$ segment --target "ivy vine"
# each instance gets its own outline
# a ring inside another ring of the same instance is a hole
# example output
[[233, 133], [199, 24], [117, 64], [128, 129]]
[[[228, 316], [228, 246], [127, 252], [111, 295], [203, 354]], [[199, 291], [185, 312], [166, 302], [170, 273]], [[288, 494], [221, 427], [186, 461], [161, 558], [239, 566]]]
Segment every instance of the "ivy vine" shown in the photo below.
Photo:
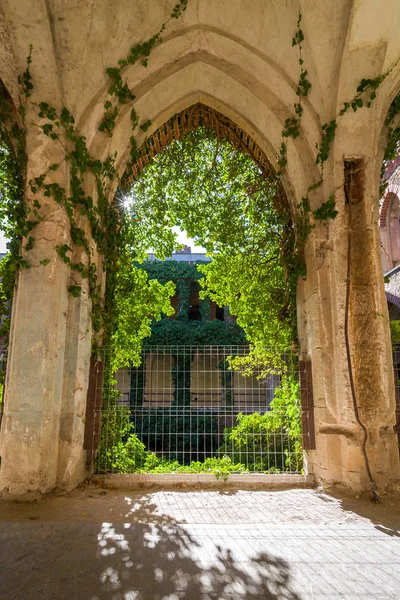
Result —
[[[300, 128], [301, 118], [303, 114], [303, 99], [307, 97], [312, 87], [311, 83], [308, 78], [308, 72], [304, 68], [303, 49], [302, 42], [305, 40], [303, 31], [301, 28], [302, 15], [299, 13], [296, 32], [292, 40], [292, 47], [298, 47], [299, 53], [298, 61], [300, 69], [300, 74], [296, 90], [298, 100], [294, 105], [294, 110], [295, 116], [289, 117], [285, 120], [284, 127], [282, 133], [282, 141], [280, 149], [280, 153], [277, 162], [280, 169], [284, 169], [287, 164], [287, 146], [286, 139], [290, 137], [294, 139], [300, 135]], [[278, 171], [278, 176], [281, 175], [281, 171]]]
[[[334, 220], [338, 213], [336, 209], [334, 193], [314, 211], [311, 210], [308, 194], [322, 185], [323, 181], [323, 167], [329, 156], [335, 138], [337, 126], [337, 119], [345, 115], [351, 109], [354, 113], [363, 107], [370, 108], [376, 97], [378, 89], [398, 64], [400, 60], [399, 58], [386, 72], [374, 78], [362, 78], [357, 88], [355, 96], [349, 101], [345, 101], [336, 118], [322, 125], [321, 130], [321, 142], [316, 145], [317, 151], [315, 162], [321, 169], [321, 175], [319, 180], [310, 186], [298, 205], [295, 217], [295, 225], [297, 250], [300, 260], [295, 270], [295, 276], [305, 275], [305, 266], [302, 257], [304, 250], [305, 241], [317, 222], [325, 224], [330, 220]], [[277, 161], [279, 169], [278, 176], [280, 176], [287, 165], [287, 146], [286, 139], [290, 137], [294, 139], [300, 135], [300, 125], [303, 112], [302, 102], [313, 86], [308, 78], [308, 72], [304, 68], [304, 62], [302, 52], [303, 48], [302, 44], [305, 40], [304, 33], [301, 27], [302, 16], [299, 12], [296, 31], [292, 41], [292, 47], [298, 47], [299, 57], [300, 76], [296, 90], [296, 94], [299, 100], [293, 105], [295, 116], [289, 117], [285, 121], [282, 133], [282, 141]], [[385, 122], [388, 132], [388, 141], [383, 160], [391, 160], [397, 155], [400, 138], [400, 126], [396, 119], [400, 111], [400, 94], [398, 94], [392, 103]], [[381, 176], [383, 181], [384, 167], [383, 163]], [[384, 189], [384, 181], [381, 187], [381, 194]], [[314, 222], [311, 222], [311, 215]]]
[[[118, 61], [118, 66], [107, 68], [106, 73], [110, 81], [110, 86], [108, 89], [108, 97], [104, 104], [105, 111], [101, 123], [97, 129], [112, 138], [113, 133], [119, 113], [119, 105], [125, 105], [135, 100], [135, 96], [129, 88], [127, 81], [122, 77], [126, 68], [140, 62], [143, 67], [147, 67], [150, 54], [156, 45], [162, 43], [162, 35], [166, 27], [171, 20], [180, 18], [187, 8], [188, 0], [179, 0], [173, 9], [168, 19], [163, 23], [155, 34], [145, 42], [139, 43], [132, 47], [126, 57]], [[140, 119], [134, 107], [132, 107], [130, 116], [131, 122], [132, 135], [130, 139], [130, 158], [126, 170], [127, 175], [131, 174], [132, 166], [135, 161], [139, 158], [139, 149], [135, 138], [134, 133], [139, 126], [142, 131], [146, 132], [151, 125], [151, 120], [144, 121], [139, 125]]]
[[[26, 171], [25, 136], [25, 118], [27, 101], [31, 102], [34, 85], [30, 70], [33, 49], [30, 45], [26, 68], [19, 78], [22, 101], [16, 115], [3, 86], [1, 90], [0, 119], [2, 187], [7, 198], [6, 214], [1, 215], [6, 235], [9, 239], [7, 259], [1, 263], [2, 286], [1, 308], [3, 316], [9, 314], [16, 274], [19, 268], [30, 268], [29, 251], [34, 247], [35, 241], [33, 231], [36, 225], [43, 220], [41, 195], [52, 200], [63, 208], [69, 219], [72, 245], [66, 244], [55, 246], [61, 260], [70, 267], [74, 281], [67, 287], [72, 296], [77, 297], [81, 294], [83, 280], [87, 280], [92, 306], [92, 323], [94, 331], [102, 334], [104, 343], [109, 343], [115, 330], [117, 318], [113, 309], [116, 300], [115, 290], [118, 286], [118, 271], [124, 263], [129, 226], [129, 222], [116, 202], [109, 204], [110, 192], [119, 184], [115, 169], [116, 155], [108, 156], [103, 162], [90, 156], [85, 137], [77, 132], [74, 117], [66, 107], [58, 110], [47, 102], [31, 103], [37, 109], [38, 127], [46, 137], [62, 146], [64, 153], [63, 161], [69, 165], [69, 184], [68, 189], [53, 181], [51, 175], [61, 167], [61, 163], [50, 164], [45, 172], [28, 181], [33, 198], [29, 206], [24, 199]], [[123, 78], [124, 69], [140, 60], [146, 67], [151, 50], [161, 41], [161, 35], [170, 20], [179, 18], [186, 9], [188, 0], [179, 0], [157, 33], [148, 40], [132, 47], [128, 56], [115, 67], [106, 69], [110, 82], [104, 116], [98, 128], [107, 136], [111, 136], [119, 113], [119, 105], [134, 101], [135, 96]], [[101, 300], [100, 279], [95, 262], [90, 240], [94, 241], [98, 252], [104, 257], [103, 267], [107, 274], [107, 287], [105, 301]], [[88, 178], [94, 177], [96, 198], [86, 193], [85, 188]], [[81, 248], [86, 258], [77, 262], [72, 259], [74, 248]], [[134, 108], [131, 109], [132, 131], [136, 129], [140, 120]], [[136, 141], [131, 136], [131, 161], [135, 160]], [[146, 131], [151, 123], [145, 120], [140, 125], [141, 130]], [[39, 262], [45, 268], [51, 261], [48, 257]], [[4, 319], [3, 333], [9, 325], [9, 320]], [[155, 306], [155, 314], [160, 310]]]

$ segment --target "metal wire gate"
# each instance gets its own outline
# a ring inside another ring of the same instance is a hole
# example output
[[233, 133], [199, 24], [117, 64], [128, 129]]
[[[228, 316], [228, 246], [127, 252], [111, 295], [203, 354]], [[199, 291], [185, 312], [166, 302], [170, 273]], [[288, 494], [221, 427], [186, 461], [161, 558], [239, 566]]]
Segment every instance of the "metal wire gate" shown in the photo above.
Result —
[[400, 451], [400, 345], [395, 345], [393, 349], [394, 376], [395, 389], [396, 411], [396, 417], [395, 432], [397, 436], [399, 447], [399, 453]]
[[[285, 374], [272, 373], [263, 379], [257, 379], [257, 375], [243, 376], [240, 372], [229, 369], [228, 356], [247, 356], [247, 346], [157, 346], [143, 349], [142, 366], [121, 369], [114, 374], [105, 372], [102, 388], [102, 406], [96, 408], [92, 435], [95, 440], [92, 446], [97, 448], [97, 472], [205, 472], [223, 468], [231, 472], [284, 473], [300, 473], [303, 465], [302, 431], [308, 440], [312, 436], [311, 411], [301, 409], [300, 397], [311, 387], [311, 370], [304, 368], [299, 386], [299, 364], [295, 357], [288, 355], [284, 358]], [[274, 398], [279, 400], [277, 408], [271, 409], [271, 403]], [[103, 364], [109, 363], [110, 355], [106, 351]]]

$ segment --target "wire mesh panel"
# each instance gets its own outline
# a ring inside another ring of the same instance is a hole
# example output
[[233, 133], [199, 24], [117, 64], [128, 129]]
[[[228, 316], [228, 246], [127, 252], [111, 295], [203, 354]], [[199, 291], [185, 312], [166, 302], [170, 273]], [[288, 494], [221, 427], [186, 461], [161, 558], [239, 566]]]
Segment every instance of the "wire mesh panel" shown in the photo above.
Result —
[[[234, 472], [300, 472], [302, 468], [301, 424], [309, 419], [309, 414], [301, 411], [297, 361], [292, 356], [286, 356], [284, 373], [273, 372], [266, 377], [246, 376], [229, 368], [229, 356], [246, 356], [249, 349], [245, 346], [158, 346], [144, 349], [141, 366], [121, 369], [115, 373], [105, 370], [101, 416], [101, 437], [97, 460], [97, 472], [206, 472], [221, 468]], [[105, 355], [105, 365], [110, 364], [110, 355]]]
[[400, 450], [400, 346], [396, 345], [393, 350], [394, 375], [396, 403], [396, 418], [395, 431], [397, 435], [399, 446], [399, 452]]

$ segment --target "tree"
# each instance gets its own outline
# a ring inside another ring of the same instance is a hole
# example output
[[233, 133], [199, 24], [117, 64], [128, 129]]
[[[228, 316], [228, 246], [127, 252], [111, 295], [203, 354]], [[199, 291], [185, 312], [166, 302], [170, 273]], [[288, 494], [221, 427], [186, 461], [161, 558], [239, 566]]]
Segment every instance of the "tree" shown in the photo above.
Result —
[[200, 245], [204, 246], [213, 259], [211, 263], [198, 266], [205, 277], [200, 280], [203, 298], [208, 297], [221, 305], [228, 305], [246, 334], [251, 350], [249, 357], [234, 360], [235, 365], [245, 367], [250, 372], [257, 366], [263, 366], [265, 375], [273, 366], [282, 365], [281, 356], [296, 338], [296, 317], [295, 294], [297, 279], [294, 251], [294, 232], [287, 206], [282, 203], [278, 182], [265, 176], [249, 156], [236, 150], [228, 141], [218, 138], [215, 133], [204, 128], [187, 133], [181, 140], [172, 142], [167, 148], [155, 157], [131, 187], [125, 201], [134, 217], [136, 252], [143, 255], [150, 245], [157, 257], [163, 258], [171, 253], [176, 245], [176, 236], [171, 229], [176, 225], [184, 230]]

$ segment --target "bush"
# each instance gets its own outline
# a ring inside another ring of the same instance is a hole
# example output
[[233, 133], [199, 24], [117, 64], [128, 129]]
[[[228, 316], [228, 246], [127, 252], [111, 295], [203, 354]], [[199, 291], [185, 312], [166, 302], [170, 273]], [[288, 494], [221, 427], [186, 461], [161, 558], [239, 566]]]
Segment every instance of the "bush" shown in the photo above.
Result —
[[173, 408], [157, 408], [147, 410], [143, 417], [133, 415], [135, 420], [135, 431], [139, 438], [146, 443], [147, 448], [155, 452], [162, 452], [168, 455], [170, 460], [177, 460], [182, 464], [188, 464], [193, 457], [204, 460], [208, 456], [216, 451], [221, 441], [218, 432], [218, 417], [206, 414], [192, 413], [181, 415]]
[[220, 458], [208, 458], [203, 462], [197, 461], [193, 461], [188, 465], [182, 465], [177, 461], [168, 461], [159, 459], [153, 454], [149, 454], [148, 458], [141, 472], [154, 473], [209, 473], [213, 474], [218, 478], [223, 477], [225, 480], [229, 474], [236, 473], [248, 473], [246, 467], [242, 464], [232, 462], [231, 458], [227, 456]]
[[263, 414], [257, 412], [250, 415], [239, 414], [237, 418], [237, 425], [231, 428], [227, 428], [224, 433], [224, 443], [219, 449], [218, 453], [231, 457], [234, 462], [242, 463], [251, 471], [277, 472], [286, 471], [299, 471], [302, 467], [301, 430], [299, 387], [298, 383], [293, 376], [286, 375], [282, 377], [281, 386], [275, 390], [275, 396], [271, 403], [271, 410]]
[[393, 347], [400, 344], [400, 321], [398, 320], [392, 320], [394, 321], [390, 321], [390, 328], [392, 343]]
[[[97, 462], [98, 472], [107, 472], [188, 473], [210, 472], [217, 476], [252, 471], [274, 473], [288, 471], [299, 471], [302, 467], [301, 428], [301, 414], [298, 382], [293, 375], [284, 375], [271, 403], [271, 410], [263, 414], [238, 415], [236, 426], [224, 429], [224, 442], [222, 446], [218, 431], [221, 424], [219, 417], [205, 413], [176, 414], [180, 407], [148, 409], [143, 417], [135, 417], [135, 434], [130, 420], [129, 409], [117, 405], [116, 398], [118, 393], [110, 384], [106, 402], [106, 409], [102, 413], [102, 433]], [[168, 460], [159, 458], [152, 451], [168, 455]]]
[[109, 450], [107, 450], [107, 464], [110, 465], [110, 470], [120, 473], [124, 473], [135, 472], [144, 466], [148, 457], [148, 453], [144, 445], [135, 434], [131, 433], [126, 442], [119, 442]]

